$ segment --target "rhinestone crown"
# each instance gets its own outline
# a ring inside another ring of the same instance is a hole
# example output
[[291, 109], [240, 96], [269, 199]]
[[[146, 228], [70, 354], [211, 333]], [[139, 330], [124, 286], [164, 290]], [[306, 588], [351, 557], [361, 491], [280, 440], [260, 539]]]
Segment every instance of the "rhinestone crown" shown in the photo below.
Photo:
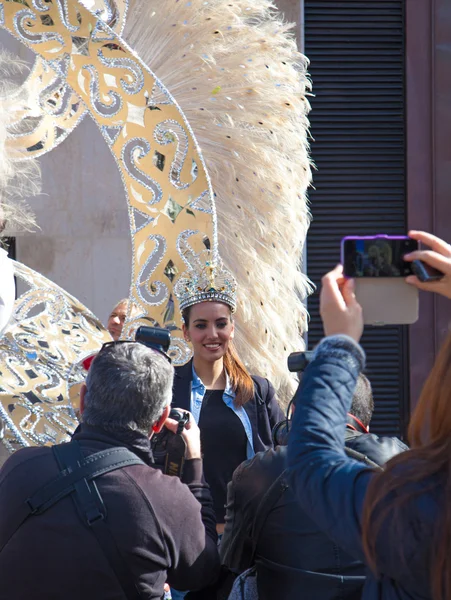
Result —
[[174, 293], [178, 300], [181, 312], [188, 307], [199, 303], [208, 301], [213, 302], [222, 302], [227, 304], [234, 313], [236, 309], [236, 281], [233, 275], [224, 266], [220, 259], [214, 259], [210, 251], [205, 251], [199, 258], [199, 266], [196, 268], [190, 268], [184, 273], [180, 277], [174, 288]]

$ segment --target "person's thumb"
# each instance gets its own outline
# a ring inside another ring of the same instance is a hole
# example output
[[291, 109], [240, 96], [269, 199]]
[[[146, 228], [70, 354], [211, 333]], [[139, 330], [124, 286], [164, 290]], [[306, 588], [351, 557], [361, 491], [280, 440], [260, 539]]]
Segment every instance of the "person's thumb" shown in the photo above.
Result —
[[357, 300], [355, 294], [355, 283], [353, 279], [349, 279], [342, 285], [342, 295], [345, 302], [346, 306], [353, 306], [357, 304]]

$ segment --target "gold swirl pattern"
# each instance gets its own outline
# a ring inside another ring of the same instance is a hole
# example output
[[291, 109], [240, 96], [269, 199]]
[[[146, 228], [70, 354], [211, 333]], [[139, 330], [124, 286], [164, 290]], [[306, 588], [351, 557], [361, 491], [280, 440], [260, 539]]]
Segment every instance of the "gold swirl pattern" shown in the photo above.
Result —
[[[33, 95], [39, 98], [38, 102], [21, 116], [20, 121], [16, 123], [10, 134], [9, 146], [25, 151], [31, 157], [38, 157], [50, 151], [67, 138], [86, 114], [86, 108], [77, 95], [70, 89], [65, 80], [65, 67], [62, 75], [56, 74], [41, 58], [37, 58], [31, 72], [24, 85], [32, 91]], [[86, 0], [85, 4], [113, 29], [121, 33], [123, 30], [128, 9], [128, 0]], [[80, 28], [78, 8], [66, 0], [55, 0], [60, 17], [67, 30], [76, 35]], [[50, 24], [51, 17], [48, 13], [49, 4], [43, 0], [32, 0], [32, 6], [43, 23]], [[32, 34], [28, 42], [34, 43]], [[27, 8], [29, 3], [20, 3]], [[21, 27], [19, 19], [16, 27]], [[4, 13], [3, 6], [0, 15]], [[25, 30], [24, 35], [28, 35]]]
[[102, 325], [89, 310], [66, 292], [43, 276], [22, 264], [14, 262], [15, 275], [27, 285], [28, 289], [16, 300], [12, 322], [0, 341], [0, 416], [4, 426], [3, 444], [9, 452], [31, 445], [53, 444], [65, 441], [77, 426], [78, 390], [86, 375], [82, 360], [96, 353], [103, 343], [112, 340]]
[[185, 268], [187, 245], [196, 256], [207, 247], [217, 251], [216, 216], [211, 186], [200, 151], [187, 121], [176, 102], [164, 86], [112, 29], [85, 8], [81, 2], [56, 0], [34, 1], [32, 8], [23, 0], [0, 0], [1, 24], [41, 57], [58, 78], [66, 82], [83, 102], [98, 125], [118, 164], [128, 201], [133, 251], [132, 278], [130, 298], [140, 309], [139, 315], [127, 321], [122, 337], [131, 338], [138, 326], [149, 324], [168, 328], [174, 340], [170, 352], [177, 364], [183, 364], [190, 356], [190, 349], [183, 340], [179, 311], [174, 311], [173, 281]]

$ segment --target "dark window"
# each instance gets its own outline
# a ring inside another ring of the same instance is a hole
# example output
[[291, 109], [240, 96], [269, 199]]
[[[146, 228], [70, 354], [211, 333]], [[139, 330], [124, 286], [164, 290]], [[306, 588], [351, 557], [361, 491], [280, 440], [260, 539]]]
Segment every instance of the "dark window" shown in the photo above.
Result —
[[[405, 129], [404, 2], [392, 0], [363, 1], [305, 0], [305, 52], [311, 62], [310, 69], [315, 97], [311, 99], [312, 156], [318, 170], [314, 174], [314, 189], [309, 192], [313, 222], [308, 236], [307, 261], [309, 277], [319, 286], [322, 275], [340, 260], [340, 239], [347, 235], [406, 234]], [[373, 386], [376, 409], [371, 427], [373, 432], [401, 436], [405, 430], [409, 404], [408, 347], [408, 331], [406, 327], [391, 326], [382, 328], [367, 328], [362, 343], [367, 353], [367, 374]], [[313, 346], [323, 336], [318, 311], [318, 293], [308, 303], [311, 320], [309, 331], [309, 347]]]

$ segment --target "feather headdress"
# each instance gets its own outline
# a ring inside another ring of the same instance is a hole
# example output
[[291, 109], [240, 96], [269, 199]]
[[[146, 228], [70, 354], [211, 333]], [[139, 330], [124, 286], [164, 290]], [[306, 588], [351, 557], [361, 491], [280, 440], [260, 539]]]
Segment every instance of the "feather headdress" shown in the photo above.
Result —
[[292, 391], [292, 383], [286, 368], [286, 355], [303, 347], [302, 333], [306, 330], [306, 311], [302, 301], [310, 290], [308, 279], [301, 272], [301, 256], [309, 221], [306, 193], [311, 177], [307, 138], [309, 105], [306, 96], [310, 88], [307, 72], [307, 60], [297, 49], [290, 25], [286, 24], [270, 0], [255, 0], [168, 2], [157, 0], [132, 0], [124, 37], [169, 89], [184, 112], [200, 145], [212, 183], [218, 217], [219, 250], [226, 267], [234, 273], [238, 284], [237, 333], [236, 342], [240, 353], [250, 370], [269, 377], [279, 391], [279, 399], [288, 400]]

